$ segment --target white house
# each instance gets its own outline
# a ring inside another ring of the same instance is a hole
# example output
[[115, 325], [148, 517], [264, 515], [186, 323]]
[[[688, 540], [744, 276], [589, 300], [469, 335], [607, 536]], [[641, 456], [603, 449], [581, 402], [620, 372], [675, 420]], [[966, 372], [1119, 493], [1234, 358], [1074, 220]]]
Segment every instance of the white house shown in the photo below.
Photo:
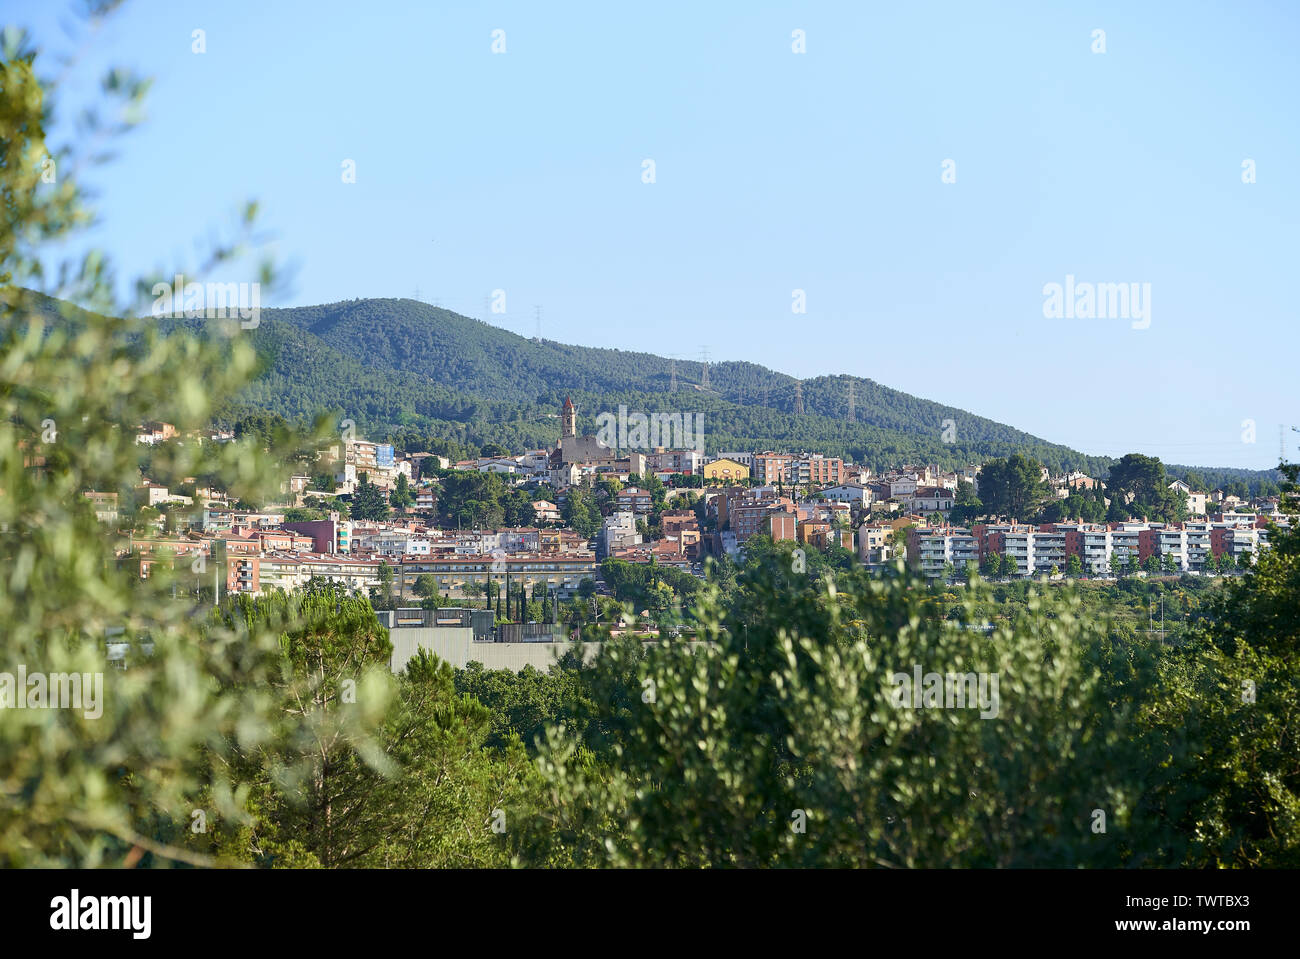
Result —
[[1187, 507], [1189, 515], [1206, 515], [1207, 497], [1205, 493], [1194, 492], [1188, 484], [1181, 480], [1176, 479], [1168, 485], [1169, 489], [1185, 494], [1187, 498]]
[[890, 498], [899, 499], [911, 496], [916, 490], [918, 486], [918, 479], [914, 474], [895, 477], [891, 477], [886, 480], [888, 484]]
[[913, 512], [920, 514], [952, 510], [955, 500], [955, 493], [943, 487], [935, 486], [923, 486], [917, 488], [905, 501], [908, 508]]
[[819, 491], [820, 495], [831, 501], [868, 506], [873, 502], [874, 496], [871, 489], [858, 483], [847, 483], [830, 487]]
[[539, 500], [532, 503], [535, 515], [536, 521], [542, 523], [558, 523], [561, 519], [561, 513], [557, 505], [549, 501], [543, 500]]

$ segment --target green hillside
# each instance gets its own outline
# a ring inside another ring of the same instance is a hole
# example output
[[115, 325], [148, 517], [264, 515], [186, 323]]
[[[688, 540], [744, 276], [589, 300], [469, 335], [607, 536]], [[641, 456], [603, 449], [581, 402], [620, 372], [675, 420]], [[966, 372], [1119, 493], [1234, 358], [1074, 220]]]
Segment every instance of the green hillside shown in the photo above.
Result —
[[[595, 414], [625, 404], [630, 410], [703, 413], [707, 450], [773, 448], [816, 450], [880, 467], [921, 460], [954, 466], [1019, 451], [1030, 453], [1053, 469], [1104, 471], [1110, 460], [1085, 455], [974, 414], [901, 393], [867, 379], [844, 376], [814, 378], [802, 382], [803, 414], [796, 414], [796, 379], [754, 364], [722, 362], [709, 366], [709, 390], [702, 389], [702, 364], [677, 361], [678, 392], [671, 394], [672, 360], [657, 355], [535, 341], [459, 314], [407, 299], [373, 299], [263, 312], [254, 338], [271, 363], [266, 380], [246, 397], [249, 403], [293, 417], [331, 406], [372, 433], [400, 428], [473, 444], [551, 445], [559, 435], [556, 407], [570, 394], [581, 409], [580, 427], [593, 429]], [[955, 420], [957, 443], [942, 443], [943, 421]], [[850, 380], [856, 395], [856, 423], [846, 421]]]
[[[558, 408], [567, 395], [580, 407], [579, 430], [594, 431], [596, 414], [626, 405], [630, 411], [703, 414], [706, 451], [775, 449], [819, 451], [881, 469], [920, 461], [951, 468], [1021, 451], [1057, 472], [1076, 468], [1104, 476], [1113, 459], [1083, 454], [969, 412], [915, 397], [858, 376], [823, 376], [801, 381], [752, 363], [722, 362], [709, 365], [709, 389], [703, 389], [700, 362], [676, 361], [678, 391], [671, 392], [673, 361], [658, 355], [535, 341], [471, 318], [409, 299], [361, 299], [333, 304], [262, 311], [258, 328], [238, 333], [251, 338], [264, 363], [263, 374], [240, 395], [220, 406], [220, 421], [230, 426], [257, 410], [304, 423], [319, 413], [353, 421], [363, 436], [394, 441], [410, 451], [427, 450], [461, 458], [495, 445], [510, 450], [553, 446], [560, 433]], [[1241, 481], [1253, 490], [1262, 479], [1277, 481], [1278, 472], [1169, 465], [1171, 476], [1196, 470], [1213, 487]], [[213, 331], [203, 320], [161, 321], [161, 328], [176, 324], [208, 336]], [[40, 311], [59, 324], [72, 322], [50, 300]], [[943, 422], [954, 420], [957, 443], [942, 443]], [[855, 423], [846, 419], [850, 382], [855, 393]], [[796, 415], [797, 385], [802, 389], [803, 412]]]

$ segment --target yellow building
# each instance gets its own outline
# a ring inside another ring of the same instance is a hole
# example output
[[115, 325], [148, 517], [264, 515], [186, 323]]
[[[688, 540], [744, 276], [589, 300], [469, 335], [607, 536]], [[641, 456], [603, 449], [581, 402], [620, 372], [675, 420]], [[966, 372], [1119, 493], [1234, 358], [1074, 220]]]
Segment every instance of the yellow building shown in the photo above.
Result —
[[703, 465], [703, 475], [706, 482], [714, 480], [728, 482], [748, 479], [750, 475], [749, 468], [733, 460], [723, 458]]

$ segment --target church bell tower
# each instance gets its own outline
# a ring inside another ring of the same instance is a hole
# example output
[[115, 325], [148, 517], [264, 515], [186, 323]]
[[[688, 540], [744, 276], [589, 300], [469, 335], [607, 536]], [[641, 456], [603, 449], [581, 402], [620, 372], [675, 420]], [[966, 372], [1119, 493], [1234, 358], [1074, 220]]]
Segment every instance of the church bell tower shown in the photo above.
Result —
[[569, 397], [566, 397], [562, 411], [562, 437], [576, 437], [576, 408]]

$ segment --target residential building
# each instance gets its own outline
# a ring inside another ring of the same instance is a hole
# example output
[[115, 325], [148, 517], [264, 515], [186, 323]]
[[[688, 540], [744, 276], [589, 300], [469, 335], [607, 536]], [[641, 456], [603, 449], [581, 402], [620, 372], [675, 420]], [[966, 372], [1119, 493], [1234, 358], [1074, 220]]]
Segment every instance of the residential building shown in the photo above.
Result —
[[790, 484], [791, 466], [794, 460], [793, 455], [768, 451], [753, 454], [753, 466], [750, 475], [757, 479], [765, 485]]
[[500, 587], [509, 582], [511, 586], [524, 585], [530, 596], [535, 585], [556, 593], [561, 600], [572, 598], [583, 579], [597, 579], [599, 563], [596, 557], [590, 553], [585, 556], [553, 555], [539, 553], [526, 556], [497, 556], [489, 555], [421, 558], [409, 557], [403, 560], [395, 580], [395, 587], [403, 591], [401, 595], [413, 595], [414, 584], [419, 575], [432, 574], [442, 596], [453, 599], [481, 598], [483, 587], [490, 581]]
[[819, 490], [819, 495], [828, 500], [864, 506], [868, 506], [873, 502], [874, 496], [870, 488], [859, 483], [845, 483]]
[[642, 539], [637, 529], [636, 514], [631, 510], [621, 510], [604, 519], [603, 526], [597, 537], [597, 556], [606, 557], [618, 550], [622, 550], [641, 543]]
[[697, 450], [671, 450], [657, 449], [646, 455], [647, 464], [649, 468], [655, 471], [693, 475], [699, 472], [705, 456]]
[[743, 466], [748, 470], [752, 468], [754, 455], [752, 452], [737, 452], [720, 452], [709, 462], [724, 459], [728, 459]]
[[338, 512], [331, 512], [328, 519], [323, 520], [283, 523], [283, 529], [301, 533], [313, 540], [313, 552], [321, 554], [350, 553], [352, 548], [351, 544], [352, 522], [340, 520]]
[[979, 563], [980, 547], [979, 539], [968, 529], [952, 527], [914, 527], [908, 530], [907, 555], [910, 564], [928, 578], [939, 578], [950, 567], [955, 572], [963, 570], [968, 562]]
[[819, 454], [812, 454], [793, 459], [790, 463], [789, 481], [791, 485], [804, 486], [821, 486], [831, 484], [839, 484], [843, 479], [843, 463], [841, 459], [833, 457], [826, 457]]
[[619, 510], [629, 510], [635, 513], [644, 515], [650, 513], [653, 508], [653, 500], [652, 493], [634, 486], [622, 489], [616, 496], [616, 505]]
[[532, 503], [536, 521], [540, 523], [559, 523], [561, 520], [561, 512], [558, 506], [551, 502], [544, 500], [539, 500]]
[[115, 523], [119, 520], [118, 501], [118, 494], [109, 492], [86, 491], [82, 495], [89, 500], [98, 522]]
[[736, 460], [729, 458], [719, 458], [703, 465], [700, 470], [706, 481], [716, 481], [730, 483], [748, 479], [751, 475], [748, 467]]
[[945, 512], [953, 508], [955, 500], [955, 492], [942, 486], [919, 486], [909, 495], [905, 496], [904, 501], [906, 506], [910, 511], [921, 514], [940, 512]]

